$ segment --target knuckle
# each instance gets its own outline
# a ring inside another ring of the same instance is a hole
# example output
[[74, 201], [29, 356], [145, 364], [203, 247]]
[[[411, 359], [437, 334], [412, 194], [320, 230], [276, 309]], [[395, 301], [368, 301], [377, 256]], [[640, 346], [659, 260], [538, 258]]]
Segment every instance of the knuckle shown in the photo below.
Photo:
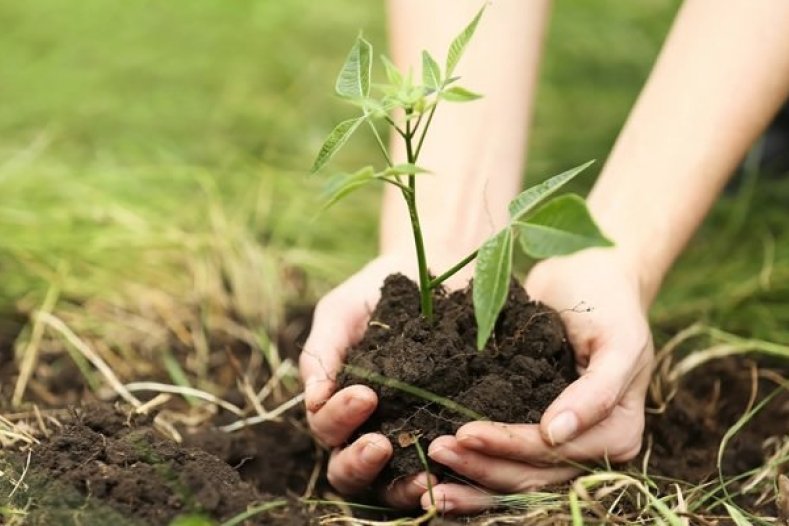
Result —
[[610, 414], [618, 402], [619, 395], [618, 391], [608, 384], [600, 387], [592, 401], [594, 413], [600, 418], [604, 417]]

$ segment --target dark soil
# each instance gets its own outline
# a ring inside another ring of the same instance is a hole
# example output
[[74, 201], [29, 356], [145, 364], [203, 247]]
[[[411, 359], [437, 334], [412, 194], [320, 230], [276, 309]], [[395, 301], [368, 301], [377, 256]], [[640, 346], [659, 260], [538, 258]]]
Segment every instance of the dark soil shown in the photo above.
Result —
[[[513, 281], [493, 336], [482, 353], [476, 350], [476, 325], [470, 288], [450, 293], [439, 291], [434, 295], [435, 315], [432, 324], [420, 315], [419, 291], [415, 283], [400, 274], [387, 277], [382, 290], [382, 297], [372, 314], [369, 326], [361, 342], [349, 351], [349, 363], [355, 367], [415, 386], [452, 400], [493, 421], [534, 423], [539, 421], [544, 410], [576, 376], [572, 351], [558, 313], [545, 306], [529, 300], [522, 286]], [[379, 397], [378, 409], [359, 432], [381, 432], [393, 441], [395, 452], [382, 477], [383, 483], [424, 470], [417, 451], [404, 437], [419, 436], [424, 450], [435, 437], [453, 433], [470, 419], [439, 405], [396, 389], [344, 373], [339, 380], [340, 385], [365, 384], [375, 390]], [[439, 465], [432, 465], [432, 472], [440, 472]]]
[[[759, 364], [743, 358], [726, 358], [709, 363], [691, 372], [682, 379], [676, 396], [663, 413], [647, 415], [647, 426], [645, 448], [651, 444], [648, 469], [649, 474], [696, 483], [718, 480], [718, 448], [727, 431], [748, 411], [751, 398], [754, 406], [780, 387], [770, 378], [769, 371], [775, 372], [772, 378], [786, 378], [789, 368], [786, 364], [763, 362]], [[789, 433], [789, 391], [784, 388], [729, 441], [722, 456], [721, 467], [724, 476], [730, 477], [745, 473], [765, 465], [776, 444], [769, 444], [770, 437], [785, 438]], [[740, 498], [740, 504], [760, 516], [775, 516], [777, 511], [773, 500], [756, 504], [754, 497]], [[762, 372], [754, 385], [753, 374], [756, 369]], [[730, 493], [735, 493], [739, 485], [735, 484], [729, 488]], [[784, 472], [789, 471], [789, 465], [784, 465]]]
[[[30, 467], [29, 480], [36, 481], [38, 493], [49, 495], [48, 510], [35, 510], [28, 518], [42, 524], [51, 523], [62, 508], [51, 497], [60, 493], [74, 501], [73, 491], [84, 496], [80, 507], [89, 504], [107, 518], [118, 515], [133, 524], [165, 525], [180, 515], [197, 514], [217, 520], [226, 520], [246, 510], [248, 506], [272, 500], [272, 496], [263, 494], [253, 484], [244, 481], [233, 467], [204, 450], [180, 446], [155, 430], [149, 416], [136, 415], [107, 405], [94, 404], [75, 411], [72, 419], [49, 439], [32, 449], [31, 456], [35, 461]], [[292, 508], [286, 520], [273, 522], [271, 515], [265, 514], [256, 517], [250, 524], [308, 524]], [[82, 520], [82, 524], [100, 524], [89, 517]], [[286, 486], [280, 481], [276, 489], [281, 495]]]

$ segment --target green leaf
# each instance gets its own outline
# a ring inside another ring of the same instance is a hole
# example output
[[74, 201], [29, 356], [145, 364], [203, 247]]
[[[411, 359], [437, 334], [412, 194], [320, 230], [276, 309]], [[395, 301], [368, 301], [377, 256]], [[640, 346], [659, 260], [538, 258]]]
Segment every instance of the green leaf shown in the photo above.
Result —
[[387, 77], [387, 78], [392, 85], [398, 86], [403, 83], [403, 78], [402, 74], [394, 64], [386, 56], [382, 55], [381, 60], [384, 65]]
[[475, 100], [480, 98], [483, 96], [459, 86], [455, 86], [441, 92], [440, 96], [445, 100], [452, 102], [463, 102]]
[[425, 173], [430, 173], [427, 169], [423, 168], [411, 163], [402, 163], [386, 169], [383, 175], [413, 175]]
[[569, 254], [586, 248], [612, 246], [611, 242], [604, 236], [595, 223], [584, 201], [579, 195], [569, 194], [555, 198], [536, 211], [526, 222], [516, 222], [519, 228], [521, 248], [529, 255], [534, 258], [545, 258]]
[[357, 189], [371, 181], [375, 180], [376, 174], [370, 165], [352, 174], [341, 174], [330, 179], [325, 189], [326, 200], [323, 205], [323, 210], [327, 209]]
[[475, 316], [477, 324], [477, 349], [482, 350], [493, 332], [496, 320], [505, 303], [509, 288], [512, 263], [512, 232], [510, 228], [506, 228], [486, 241], [480, 248], [477, 256], [473, 287], [473, 300]]
[[434, 90], [438, 90], [441, 86], [442, 81], [440, 67], [433, 57], [426, 50], [422, 50], [422, 82], [425, 86]]
[[320, 149], [311, 169], [311, 173], [316, 173], [332, 158], [347, 141], [365, 119], [365, 117], [358, 117], [360, 118], [351, 119], [341, 122], [334, 128], [325, 141]]
[[370, 85], [372, 61], [372, 46], [363, 37], [359, 36], [348, 55], [336, 82], [335, 87], [336, 93], [342, 97], [349, 98], [357, 98], [368, 97], [370, 90]]
[[509, 210], [511, 221], [517, 221], [525, 215], [546, 198], [551, 195], [593, 163], [594, 161], [589, 162], [562, 173], [524, 191], [513, 199], [509, 205]]
[[729, 504], [724, 502], [724, 505], [726, 508], [730, 517], [737, 526], [752, 526], [752, 524], [743, 514], [738, 508]]
[[484, 5], [464, 30], [454, 39], [449, 48], [446, 64], [446, 77], [450, 77], [456, 66], [463, 54], [467, 45], [472, 37], [476, 29], [480, 19], [485, 9]]

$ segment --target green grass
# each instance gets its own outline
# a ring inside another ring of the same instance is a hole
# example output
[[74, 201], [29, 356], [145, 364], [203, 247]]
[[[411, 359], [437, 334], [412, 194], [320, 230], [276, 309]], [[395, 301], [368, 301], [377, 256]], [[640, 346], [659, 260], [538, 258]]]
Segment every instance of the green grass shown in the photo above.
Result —
[[[204, 245], [212, 227], [207, 209], [224, 210], [228, 221], [309, 274], [313, 297], [360, 265], [374, 253], [376, 221], [375, 189], [366, 192], [314, 222], [315, 197], [322, 179], [305, 176], [312, 157], [329, 127], [347, 114], [329, 94], [346, 49], [360, 28], [381, 49], [385, 43], [382, 5], [345, 0], [238, 3], [202, 0], [156, 4], [105, 0], [17, 2], [1, 0], [0, 69], [4, 74], [0, 89], [0, 267], [0, 301], [7, 305], [22, 298], [35, 305], [59, 271], [67, 276], [64, 297], [111, 296], [123, 281], [140, 280], [181, 290], [190, 285], [174, 269], [184, 265], [177, 255]], [[541, 178], [583, 159], [604, 157], [654, 57], [676, 2], [665, 0], [626, 6], [614, 1], [572, 7], [557, 3], [548, 40], [530, 156], [529, 173]], [[360, 138], [346, 155], [355, 159], [375, 155], [372, 143]]]

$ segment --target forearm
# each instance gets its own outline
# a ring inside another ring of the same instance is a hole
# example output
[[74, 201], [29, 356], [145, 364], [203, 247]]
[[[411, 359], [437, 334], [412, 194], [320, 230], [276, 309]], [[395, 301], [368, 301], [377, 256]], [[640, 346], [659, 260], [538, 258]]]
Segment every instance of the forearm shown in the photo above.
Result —
[[[441, 273], [445, 266], [474, 249], [506, 220], [506, 204], [518, 191], [523, 167], [527, 128], [536, 80], [540, 46], [548, 8], [547, 0], [500, 0], [488, 6], [475, 36], [458, 67], [457, 74], [462, 77], [461, 85], [483, 94], [483, 99], [464, 104], [442, 102], [438, 107], [418, 162], [433, 173], [417, 177], [418, 206], [431, 271]], [[441, 62], [452, 39], [473, 17], [480, 3], [455, 0], [389, 0], [390, 39], [394, 62], [403, 70], [421, 71], [420, 61], [422, 49], [427, 49]], [[407, 214], [400, 191], [391, 187], [385, 192], [381, 229], [381, 253], [412, 253], [414, 248]], [[394, 156], [401, 162], [406, 157], [399, 136], [393, 135]]]
[[614, 239], [623, 255], [640, 279], [646, 305], [651, 302], [665, 274], [699, 224], [727, 179], [744, 156], [749, 147], [763, 130], [789, 93], [789, 3], [784, 0], [746, 1], [688, 0], [681, 9], [655, 67], [590, 196], [590, 208], [605, 232]]

